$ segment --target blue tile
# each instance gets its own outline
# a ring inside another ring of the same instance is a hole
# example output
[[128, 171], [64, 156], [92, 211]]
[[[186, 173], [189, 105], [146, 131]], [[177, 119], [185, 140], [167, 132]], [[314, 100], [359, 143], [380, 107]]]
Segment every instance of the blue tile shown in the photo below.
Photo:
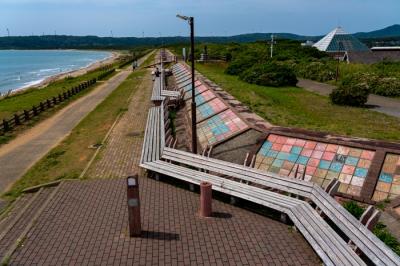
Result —
[[343, 164], [338, 162], [333, 162], [330, 167], [330, 171], [331, 170], [335, 172], [341, 172], [341, 170], [343, 166]]
[[273, 157], [274, 159], [277, 155], [279, 153], [273, 150], [270, 150], [267, 154], [268, 157]]
[[295, 163], [297, 160], [299, 156], [298, 154], [290, 154], [287, 159], [289, 161]]
[[363, 168], [356, 168], [355, 171], [354, 175], [356, 176], [365, 178], [367, 176], [368, 170], [369, 169]]
[[289, 156], [289, 154], [285, 152], [279, 152], [277, 156], [277, 158], [283, 160], [287, 160]]
[[348, 157], [347, 158], [345, 164], [355, 166], [357, 165], [359, 158], [350, 156]]
[[301, 156], [300, 155], [297, 161], [297, 163], [304, 165], [306, 165], [309, 159], [309, 157]]
[[390, 174], [383, 172], [380, 175], [379, 180], [386, 183], [392, 183], [393, 179], [393, 176]]
[[268, 141], [265, 141], [262, 146], [262, 148], [266, 148], [270, 149], [272, 147], [272, 143]]
[[330, 168], [331, 161], [323, 160], [321, 160], [319, 164], [318, 168], [322, 169], [326, 169], [326, 170]]
[[284, 161], [279, 159], [275, 159], [272, 165], [272, 166], [277, 167], [281, 167], [282, 166]]
[[296, 154], [300, 154], [302, 150], [302, 148], [297, 146], [293, 146], [291, 150], [291, 153]]

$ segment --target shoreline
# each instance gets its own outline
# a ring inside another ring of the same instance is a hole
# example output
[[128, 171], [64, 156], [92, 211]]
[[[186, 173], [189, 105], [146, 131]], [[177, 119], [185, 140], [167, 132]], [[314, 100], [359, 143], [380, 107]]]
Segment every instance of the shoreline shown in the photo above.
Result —
[[98, 61], [93, 62], [88, 65], [75, 70], [68, 71], [56, 74], [37, 81], [32, 81], [33, 84], [14, 89], [9, 93], [5, 92], [4, 95], [0, 95], [0, 99], [4, 97], [5, 95], [10, 96], [25, 92], [26, 90], [35, 89], [39, 89], [43, 88], [56, 81], [69, 77], [77, 77], [83, 75], [100, 67], [106, 65], [114, 63], [121, 55], [121, 53], [116, 51], [110, 51], [111, 55], [108, 57]]

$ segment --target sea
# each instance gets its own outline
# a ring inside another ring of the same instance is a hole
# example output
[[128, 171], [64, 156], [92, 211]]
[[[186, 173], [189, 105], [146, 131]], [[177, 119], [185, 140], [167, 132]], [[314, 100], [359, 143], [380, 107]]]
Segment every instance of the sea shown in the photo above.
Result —
[[112, 55], [110, 52], [98, 51], [66, 50], [0, 50], [0, 94], [36, 85], [40, 83], [47, 78], [55, 75], [80, 69], [88, 66], [98, 61], [104, 60]]

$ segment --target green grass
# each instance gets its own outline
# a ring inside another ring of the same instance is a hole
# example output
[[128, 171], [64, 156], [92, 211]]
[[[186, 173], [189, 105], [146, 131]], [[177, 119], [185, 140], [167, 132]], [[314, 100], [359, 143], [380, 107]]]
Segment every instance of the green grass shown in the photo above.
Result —
[[400, 141], [400, 119], [389, 116], [370, 110], [360, 108], [337, 106], [330, 103], [328, 97], [318, 95], [300, 88], [293, 87], [277, 88], [267, 87], [249, 84], [238, 79], [238, 77], [224, 74], [225, 64], [197, 64], [197, 69], [203, 74], [212, 80], [247, 106], [253, 111], [268, 121], [275, 125], [300, 128], [319, 131], [329, 132], [342, 135], [394, 141]]
[[73, 130], [69, 136], [53, 149], [29, 170], [21, 179], [16, 182], [8, 192], [3, 195], [4, 199], [12, 200], [20, 195], [23, 189], [33, 186], [61, 179], [71, 178], [74, 179], [78, 178], [96, 150], [88, 148], [91, 144], [101, 143], [103, 139], [119, 114], [127, 110], [129, 103], [128, 97], [136, 90], [142, 78], [147, 70], [140, 70], [133, 73], [100, 104], [79, 123]]
[[21, 112], [25, 109], [26, 110], [31, 109], [33, 105], [37, 106], [40, 102], [56, 96], [61, 93], [75, 86], [84, 81], [92, 79], [98, 76], [102, 71], [97, 69], [96, 71], [72, 78], [66, 78], [56, 81], [41, 89], [32, 88], [14, 96], [0, 100], [0, 120], [5, 119], [11, 118], [13, 114], [17, 112]]
[[[13, 114], [18, 113], [22, 113], [22, 111], [31, 109], [33, 105], [37, 106], [40, 102], [53, 97], [85, 81], [98, 77], [103, 72], [99, 69], [77, 77], [68, 77], [64, 79], [56, 81], [41, 89], [33, 88], [7, 98], [0, 100], [0, 121], [12, 118]], [[19, 134], [29, 128], [35, 125], [39, 122], [49, 117], [73, 101], [83, 96], [91, 91], [102, 83], [97, 83], [64, 101], [32, 118], [28, 121], [8, 132], [4, 134], [0, 135], [0, 146], [7, 143], [13, 139]], [[106, 76], [102, 81], [109, 79], [118, 72], [114, 72], [111, 74]], [[114, 66], [119, 63], [116, 62], [112, 65]]]

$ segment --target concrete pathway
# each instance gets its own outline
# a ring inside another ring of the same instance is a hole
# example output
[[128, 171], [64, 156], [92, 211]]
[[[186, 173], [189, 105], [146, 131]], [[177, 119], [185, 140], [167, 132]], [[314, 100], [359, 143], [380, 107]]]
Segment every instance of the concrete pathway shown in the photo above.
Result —
[[[367, 103], [367, 105], [372, 106], [371, 110], [372, 110], [400, 118], [400, 100], [371, 94]], [[328, 96], [335, 87], [335, 86], [310, 80], [299, 79], [297, 86], [305, 89], [309, 91], [315, 92], [321, 95]]]
[[[132, 71], [124, 69], [86, 95], [73, 102], [49, 118], [23, 133], [9, 143], [0, 147], [0, 192], [7, 191], [13, 183], [24, 175], [28, 170], [54, 147], [62, 141], [80, 121], [100, 103], [125, 80]], [[139, 65], [147, 59], [152, 54], [148, 54], [139, 60]]]
[[152, 104], [150, 100], [152, 89], [152, 80], [149, 70], [148, 74], [144, 76], [134, 93], [128, 100], [130, 101], [128, 109], [123, 115], [111, 132], [105, 144], [101, 149], [96, 159], [89, 169], [85, 176], [91, 178], [103, 178], [124, 177], [140, 173], [138, 165], [140, 160], [148, 110]]
[[0, 191], [4, 191], [8, 189], [10, 185], [24, 175], [29, 168], [38, 161], [54, 147], [64, 138], [68, 135], [73, 128], [90, 112], [110, 94], [120, 84], [124, 81], [131, 72], [125, 70], [120, 72], [103, 84], [102, 84], [86, 95], [73, 102], [48, 119], [45, 120], [33, 128], [28, 130], [9, 143], [0, 148]]

